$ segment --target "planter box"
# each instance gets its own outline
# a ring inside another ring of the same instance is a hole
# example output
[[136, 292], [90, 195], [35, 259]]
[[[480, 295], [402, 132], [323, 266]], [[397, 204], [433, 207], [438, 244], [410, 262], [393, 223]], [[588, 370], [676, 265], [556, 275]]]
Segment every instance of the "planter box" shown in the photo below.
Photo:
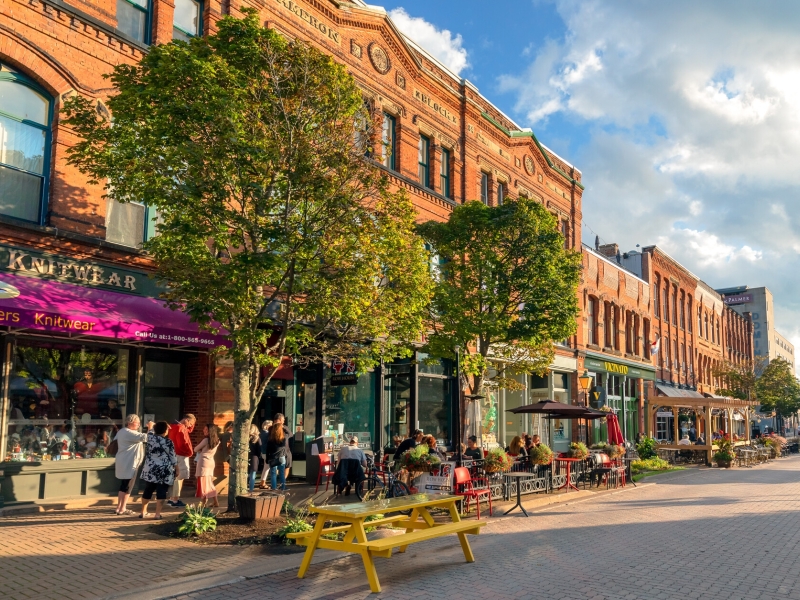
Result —
[[236, 498], [238, 511], [241, 518], [248, 520], [264, 520], [276, 518], [280, 515], [286, 495], [273, 492], [263, 492], [258, 495], [250, 496], [237, 496]]

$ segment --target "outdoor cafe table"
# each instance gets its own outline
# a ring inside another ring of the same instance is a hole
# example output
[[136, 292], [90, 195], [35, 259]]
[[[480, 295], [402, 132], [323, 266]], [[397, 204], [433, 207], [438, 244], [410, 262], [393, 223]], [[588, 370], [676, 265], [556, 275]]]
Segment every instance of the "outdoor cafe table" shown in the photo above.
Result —
[[[305, 576], [317, 548], [336, 550], [360, 554], [372, 592], [380, 592], [381, 588], [373, 560], [375, 556], [390, 558], [395, 547], [404, 553], [409, 544], [453, 534], [458, 535], [466, 561], [474, 563], [474, 557], [466, 535], [479, 533], [481, 528], [486, 522], [461, 521], [456, 502], [461, 500], [461, 496], [436, 494], [418, 494], [403, 497], [340, 505], [314, 506], [310, 510], [317, 515], [316, 524], [312, 532], [293, 533], [286, 536], [296, 540], [298, 545], [306, 545], [306, 551], [298, 573], [298, 579]], [[365, 525], [367, 517], [410, 510], [411, 515], [401, 514], [367, 522], [370, 527], [391, 523], [396, 527], [405, 528], [405, 533], [370, 541], [366, 538]], [[433, 508], [448, 510], [450, 522], [436, 523], [429, 511]], [[333, 533], [344, 534], [343, 540], [322, 537]], [[327, 527], [327, 523], [345, 523]]]
[[532, 474], [527, 472], [509, 472], [504, 474], [506, 481], [506, 489], [510, 488], [511, 479], [517, 478], [516, 491], [516, 504], [504, 513], [505, 516], [517, 508], [520, 508], [527, 518], [529, 516], [525, 509], [521, 504], [521, 480], [524, 478], [528, 478], [532, 477]]
[[755, 460], [755, 456], [757, 455], [757, 451], [755, 450], [743, 448], [737, 448], [737, 451], [745, 455], [745, 466], [751, 466]]
[[579, 491], [577, 487], [571, 483], [571, 467], [572, 463], [580, 462], [584, 459], [574, 458], [556, 458], [555, 461], [566, 463], [566, 479], [565, 484], [556, 489], [560, 490], [566, 488], [567, 493], [570, 488]]

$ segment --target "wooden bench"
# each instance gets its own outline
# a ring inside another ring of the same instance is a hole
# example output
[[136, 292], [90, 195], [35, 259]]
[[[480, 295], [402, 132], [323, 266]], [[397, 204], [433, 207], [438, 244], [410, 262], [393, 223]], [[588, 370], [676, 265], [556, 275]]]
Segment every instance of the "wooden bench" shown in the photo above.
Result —
[[[449, 535], [458, 535], [467, 563], [475, 561], [467, 536], [477, 534], [486, 522], [462, 522], [456, 504], [460, 496], [419, 494], [412, 496], [345, 505], [315, 507], [310, 510], [318, 515], [314, 531], [293, 533], [286, 536], [307, 548], [297, 576], [303, 579], [311, 563], [316, 548], [328, 549], [360, 554], [372, 592], [380, 592], [381, 588], [373, 560], [374, 557], [390, 558], [395, 547], [402, 553], [411, 544]], [[406, 529], [405, 533], [371, 541], [366, 538], [365, 527], [393, 524]], [[436, 522], [428, 511], [432, 508], [447, 509], [451, 522]], [[365, 520], [373, 515], [410, 510], [411, 515], [396, 515], [370, 521]], [[328, 539], [329, 534], [344, 533], [343, 540]], [[337, 522], [346, 524], [326, 527], [328, 522]]]

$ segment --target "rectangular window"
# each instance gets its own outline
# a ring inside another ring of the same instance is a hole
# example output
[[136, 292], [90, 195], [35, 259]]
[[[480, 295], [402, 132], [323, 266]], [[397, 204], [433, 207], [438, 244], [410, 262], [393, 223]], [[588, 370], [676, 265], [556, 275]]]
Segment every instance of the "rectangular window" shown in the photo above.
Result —
[[688, 331], [691, 335], [693, 329], [692, 322], [692, 313], [693, 309], [691, 295], [688, 299], [687, 312], [687, 319]]
[[440, 176], [440, 184], [441, 194], [447, 198], [451, 198], [450, 174], [451, 164], [450, 166], [451, 158], [450, 150], [442, 149], [441, 155]]
[[175, 0], [175, 7], [173, 19], [173, 39], [188, 41], [192, 37], [198, 37], [201, 33], [201, 23], [202, 7], [201, 3], [195, 0]]
[[419, 181], [424, 187], [429, 188], [430, 186], [430, 140], [426, 136], [420, 135], [418, 146], [418, 173]]
[[18, 455], [11, 460], [38, 462], [49, 459], [94, 458], [105, 457], [105, 449], [113, 439], [114, 431], [124, 426], [127, 410], [126, 393], [128, 389], [129, 350], [125, 348], [78, 343], [71, 343], [67, 340], [50, 341], [18, 339], [9, 358], [11, 365], [9, 396], [10, 407], [7, 434], [11, 446], [7, 451]]
[[392, 170], [396, 170], [396, 120], [394, 116], [384, 113], [383, 116], [382, 141], [383, 151], [382, 163], [384, 167]]
[[566, 220], [561, 220], [561, 232], [564, 239], [564, 248], [568, 250], [570, 246], [569, 241], [569, 222]]
[[643, 337], [642, 335], [644, 341], [642, 349], [644, 358], [651, 358], [650, 349], [651, 349], [650, 342], [650, 330], [649, 332], [650, 325], [649, 320], [645, 319], [643, 321]]
[[593, 298], [589, 298], [588, 305], [588, 343], [593, 345], [597, 345], [596, 336], [596, 302]]
[[480, 189], [480, 198], [482, 202], [487, 206], [489, 202], [489, 176], [486, 172], [481, 172]]
[[120, 203], [110, 197], [107, 204], [106, 227], [106, 237], [107, 241], [131, 247], [140, 247], [143, 242], [155, 236], [155, 226], [158, 220], [157, 210], [138, 203]]
[[504, 183], [500, 182], [497, 187], [497, 198], [496, 203], [498, 206], [503, 205], [506, 194]]
[[674, 287], [673, 291], [672, 308], [672, 324], [676, 326], [678, 325], [677, 314], [677, 308], [678, 300], [677, 287]]
[[667, 322], [669, 321], [669, 284], [666, 282], [663, 291], [663, 320]]
[[653, 289], [653, 304], [655, 316], [656, 318], [660, 318], [660, 307], [659, 288], [660, 284], [657, 279], [655, 287]]
[[128, 36], [141, 43], [145, 44], [149, 43], [149, 33], [147, 29], [149, 18], [150, 4], [149, 0], [117, 0], [117, 28]]

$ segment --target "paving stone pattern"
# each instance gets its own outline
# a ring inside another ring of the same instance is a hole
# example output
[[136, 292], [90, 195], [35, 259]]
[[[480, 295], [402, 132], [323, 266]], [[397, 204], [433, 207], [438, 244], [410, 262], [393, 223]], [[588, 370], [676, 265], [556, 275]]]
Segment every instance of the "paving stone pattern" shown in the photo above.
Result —
[[146, 527], [153, 522], [144, 523], [136, 517], [119, 517], [113, 514], [113, 507], [43, 513], [9, 518], [0, 518], [0, 597], [4, 600], [42, 599], [74, 600], [104, 597], [113, 593], [135, 590], [138, 585], [170, 580], [210, 571], [232, 568], [250, 556], [257, 549], [245, 547], [208, 547], [149, 533]]
[[406, 554], [375, 560], [384, 592], [371, 596], [359, 558], [352, 556], [312, 567], [306, 579], [297, 580], [296, 569], [185, 595], [177, 598], [227, 599], [338, 600], [372, 598], [413, 600], [452, 598], [484, 599], [621, 600], [701, 599], [705, 600], [800, 599], [800, 457], [792, 457], [751, 469], [706, 470], [660, 476], [658, 484], [568, 505], [559, 505], [526, 518], [512, 515], [485, 527], [482, 534], [471, 538], [477, 563], [465, 564], [456, 537], [413, 545]]

